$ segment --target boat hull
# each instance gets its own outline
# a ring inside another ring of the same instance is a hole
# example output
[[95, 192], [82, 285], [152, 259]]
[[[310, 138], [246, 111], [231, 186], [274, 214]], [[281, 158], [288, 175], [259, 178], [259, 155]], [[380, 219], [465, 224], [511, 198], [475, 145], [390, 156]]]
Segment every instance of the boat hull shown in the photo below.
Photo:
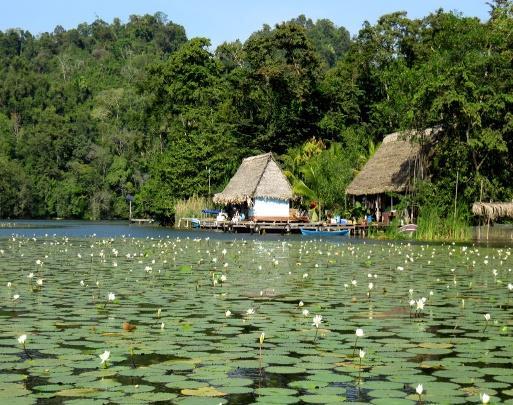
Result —
[[330, 231], [321, 231], [315, 230], [301, 229], [301, 233], [302, 235], [315, 236], [345, 236], [349, 235], [349, 229], [338, 230]]

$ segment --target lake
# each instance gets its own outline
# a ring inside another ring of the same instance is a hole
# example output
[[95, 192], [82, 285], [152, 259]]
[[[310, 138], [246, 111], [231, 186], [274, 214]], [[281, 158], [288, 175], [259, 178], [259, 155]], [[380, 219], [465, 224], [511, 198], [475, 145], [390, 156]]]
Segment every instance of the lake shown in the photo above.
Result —
[[491, 396], [491, 402], [512, 402], [513, 312], [513, 284], [511, 248], [443, 244], [433, 245], [338, 239], [323, 241], [294, 237], [211, 234], [104, 223], [84, 225], [60, 220], [59, 225], [28, 222], [16, 229], [3, 227], [0, 242], [0, 399], [6, 403], [138, 403], [159, 402], [186, 404], [363, 403], [388, 404], [443, 403], [482, 403], [481, 396]]

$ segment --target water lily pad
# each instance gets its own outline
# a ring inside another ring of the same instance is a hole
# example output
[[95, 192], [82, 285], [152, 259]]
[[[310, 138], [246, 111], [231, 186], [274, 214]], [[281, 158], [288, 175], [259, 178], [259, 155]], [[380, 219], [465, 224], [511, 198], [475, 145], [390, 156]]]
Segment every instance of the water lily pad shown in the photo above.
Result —
[[205, 387], [202, 387], [194, 389], [182, 389], [181, 392], [182, 395], [190, 396], [203, 397], [219, 397], [224, 396], [227, 394], [224, 392], [220, 391], [213, 387], [209, 386]]

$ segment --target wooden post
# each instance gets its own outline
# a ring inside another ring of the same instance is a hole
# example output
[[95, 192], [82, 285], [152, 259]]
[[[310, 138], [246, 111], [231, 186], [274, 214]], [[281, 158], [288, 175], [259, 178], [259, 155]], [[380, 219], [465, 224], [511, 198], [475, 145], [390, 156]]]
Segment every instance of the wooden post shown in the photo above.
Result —
[[457, 202], [458, 188], [459, 174], [459, 170], [457, 173], [456, 182], [455, 191], [454, 208], [454, 221], [456, 221], [457, 209]]
[[[478, 240], [480, 240], [481, 236], [481, 216], [479, 216], [478, 231]], [[483, 189], [483, 180], [481, 180], [480, 195], [480, 201], [479, 199], [480, 205], [482, 201]]]

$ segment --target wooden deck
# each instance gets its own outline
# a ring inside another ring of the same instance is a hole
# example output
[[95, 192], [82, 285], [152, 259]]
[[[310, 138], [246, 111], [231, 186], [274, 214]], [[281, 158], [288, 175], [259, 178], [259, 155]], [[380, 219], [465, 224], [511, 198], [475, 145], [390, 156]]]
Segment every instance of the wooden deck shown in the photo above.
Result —
[[140, 225], [145, 224], [150, 224], [154, 222], [154, 220], [153, 219], [141, 218], [130, 218], [129, 221], [131, 223]]
[[[348, 225], [336, 225], [320, 223], [306, 223], [284, 222], [261, 222], [245, 221], [237, 223], [233, 223], [229, 221], [200, 220], [200, 228], [206, 230], [213, 230], [236, 233], [254, 233], [263, 234], [268, 233], [291, 234], [297, 234], [301, 233], [301, 229], [325, 231], [344, 230], [349, 230], [351, 236], [363, 236], [367, 235], [370, 226], [366, 224]], [[379, 225], [375, 224], [371, 227], [379, 227]]]

